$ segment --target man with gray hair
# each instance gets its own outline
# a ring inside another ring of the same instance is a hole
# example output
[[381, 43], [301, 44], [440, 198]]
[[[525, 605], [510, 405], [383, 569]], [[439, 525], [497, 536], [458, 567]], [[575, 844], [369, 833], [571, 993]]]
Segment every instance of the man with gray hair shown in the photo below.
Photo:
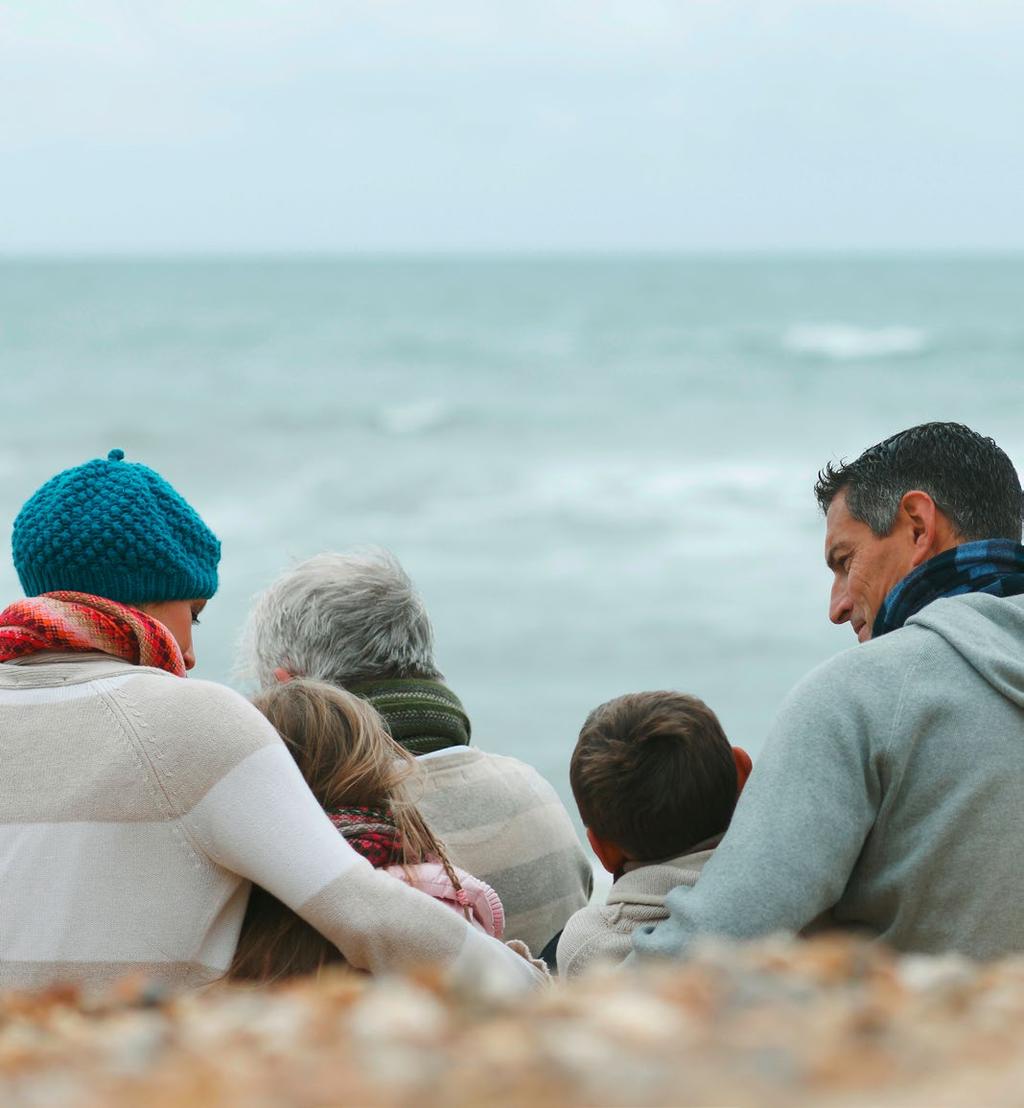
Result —
[[904, 950], [991, 958], [1024, 949], [1021, 905], [1024, 901], [1024, 822], [1020, 815], [1024, 777], [1024, 558], [1021, 485], [1011, 460], [994, 442], [958, 423], [929, 423], [908, 429], [868, 449], [854, 461], [822, 469], [814, 492], [826, 517], [825, 557], [833, 576], [829, 614], [834, 623], [850, 622], [861, 644], [814, 669], [787, 697], [743, 794], [729, 830], [694, 888], [676, 888], [666, 898], [667, 920], [634, 933], [634, 948], [640, 956], [678, 955], [702, 932], [746, 938], [781, 930], [800, 931], [826, 911], [839, 926], [865, 930]]
[[458, 697], [446, 686], [433, 658], [433, 629], [422, 601], [398, 561], [385, 550], [314, 556], [286, 572], [255, 600], [244, 635], [244, 651], [262, 687], [298, 675], [334, 684], [367, 699], [383, 717], [393, 737], [417, 758], [423, 776], [416, 803], [434, 832], [445, 843], [453, 863], [495, 887], [506, 912], [505, 939], [519, 939], [539, 954], [560, 931], [570, 916], [589, 901], [593, 874], [568, 815], [553, 788], [535, 769], [513, 758], [486, 753], [470, 744], [470, 722]]

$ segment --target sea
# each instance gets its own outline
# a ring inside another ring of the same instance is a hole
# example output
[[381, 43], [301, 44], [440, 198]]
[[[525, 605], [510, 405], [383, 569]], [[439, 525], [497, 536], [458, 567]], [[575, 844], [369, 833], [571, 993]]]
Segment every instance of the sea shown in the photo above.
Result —
[[[576, 736], [590, 708], [627, 691], [670, 688], [698, 694], [717, 712], [731, 740], [757, 756], [787, 691], [816, 665], [856, 643], [850, 628], [829, 625], [822, 520], [811, 491], [818, 469], [920, 421], [956, 419], [994, 437], [1020, 466], [1024, 461], [1024, 256], [432, 257], [0, 260], [0, 510], [5, 536], [23, 500], [51, 474], [117, 448], [163, 473], [193, 503], [223, 540], [222, 587], [197, 627], [198, 677], [251, 689], [236, 647], [251, 597], [291, 563], [320, 551], [383, 545], [399, 556], [420, 589], [435, 624], [438, 662], [471, 716], [475, 743], [534, 763], [571, 805], [567, 769]], [[21, 595], [7, 553], [0, 566], [1, 596]]]

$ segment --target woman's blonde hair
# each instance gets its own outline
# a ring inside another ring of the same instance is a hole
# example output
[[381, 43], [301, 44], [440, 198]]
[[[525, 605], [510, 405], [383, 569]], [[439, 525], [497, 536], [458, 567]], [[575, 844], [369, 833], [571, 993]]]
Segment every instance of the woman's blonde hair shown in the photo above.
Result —
[[[264, 690], [252, 701], [281, 735], [318, 802], [327, 811], [340, 808], [363, 807], [388, 809], [397, 829], [402, 865], [409, 866], [428, 860], [440, 861], [457, 890], [462, 888], [441, 842], [435, 837], [409, 796], [409, 782], [418, 773], [414, 758], [390, 737], [380, 716], [370, 704], [337, 687], [318, 681], [297, 678]], [[227, 977], [263, 981], [319, 970], [326, 963], [344, 961], [336, 947], [276, 898], [258, 886], [253, 886], [236, 953]]]

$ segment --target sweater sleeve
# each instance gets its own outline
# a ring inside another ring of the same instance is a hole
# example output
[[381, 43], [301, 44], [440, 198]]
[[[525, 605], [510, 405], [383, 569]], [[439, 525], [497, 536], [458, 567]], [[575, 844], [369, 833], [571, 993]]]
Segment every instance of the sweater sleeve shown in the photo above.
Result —
[[[500, 987], [525, 987], [542, 979], [527, 961], [494, 939], [469, 926], [462, 916], [373, 867], [350, 847], [321, 809], [285, 746], [263, 715], [231, 690], [209, 685], [187, 714], [202, 716], [204, 748], [217, 752], [204, 758], [203, 749], [195, 749], [192, 765], [213, 762], [217, 772], [206, 788], [197, 789], [195, 780], [183, 782], [196, 769], [177, 768], [176, 800], [202, 793], [180, 813], [181, 823], [202, 852], [217, 864], [263, 887], [299, 914], [337, 946], [350, 965], [376, 973], [431, 963], [445, 966], [456, 981], [486, 981]], [[160, 766], [166, 785], [169, 766]]]
[[878, 733], [882, 711], [875, 697], [881, 691], [858, 679], [865, 658], [852, 656], [870, 648], [866, 645], [839, 656], [810, 674], [785, 701], [736, 809], [731, 826], [694, 887], [676, 887], [665, 899], [670, 916], [664, 922], [636, 929], [633, 948], [637, 956], [680, 956], [698, 934], [715, 934], [745, 939], [781, 930], [797, 932], [840, 899], [878, 811], [882, 793], [880, 753], [887, 735]]

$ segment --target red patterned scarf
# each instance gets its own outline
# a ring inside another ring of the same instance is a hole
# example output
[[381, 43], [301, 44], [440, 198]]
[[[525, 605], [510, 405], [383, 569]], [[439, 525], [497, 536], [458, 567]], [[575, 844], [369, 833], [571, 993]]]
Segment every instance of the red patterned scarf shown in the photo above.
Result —
[[402, 841], [389, 809], [373, 807], [346, 807], [327, 811], [328, 815], [334, 825], [354, 849], [366, 858], [376, 869], [403, 862]]
[[0, 662], [6, 662], [40, 652], [102, 652], [138, 665], [160, 668], [181, 677], [186, 675], [182, 652], [171, 634], [160, 622], [139, 610], [111, 600], [79, 592], [57, 591], [15, 602], [0, 613]]

